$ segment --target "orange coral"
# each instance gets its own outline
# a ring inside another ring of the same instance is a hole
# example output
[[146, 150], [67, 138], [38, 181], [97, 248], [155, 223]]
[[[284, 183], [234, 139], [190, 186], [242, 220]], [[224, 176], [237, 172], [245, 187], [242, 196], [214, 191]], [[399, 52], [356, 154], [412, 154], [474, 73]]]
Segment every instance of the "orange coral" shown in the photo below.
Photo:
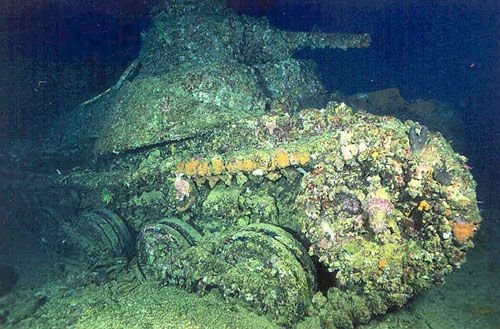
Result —
[[184, 173], [185, 167], [184, 162], [179, 162], [176, 166], [176, 174], [179, 174]]
[[244, 171], [244, 159], [240, 158], [239, 158], [234, 161], [236, 172], [240, 172]]
[[238, 172], [238, 169], [240, 165], [240, 160], [232, 160], [234, 161], [227, 162], [226, 165], [226, 169], [229, 173], [233, 174]]
[[197, 174], [197, 170], [199, 165], [199, 161], [195, 160], [191, 160], [191, 161], [185, 163], [184, 166], [184, 173], [188, 176], [193, 176]]
[[377, 265], [380, 270], [384, 270], [387, 266], [388, 264], [388, 260], [385, 258], [381, 258], [383, 259], [379, 259]]
[[190, 177], [196, 176], [200, 178], [204, 178], [212, 175], [217, 176], [221, 175], [225, 173], [234, 174], [244, 172], [253, 172], [256, 170], [261, 170], [264, 172], [285, 168], [291, 165], [304, 165], [310, 162], [311, 158], [307, 151], [295, 151], [288, 153], [283, 150], [278, 150], [273, 153], [269, 153], [262, 151], [248, 154], [244, 156], [240, 155], [225, 161], [219, 156], [206, 160], [195, 159], [185, 162], [179, 162], [176, 167], [176, 174], [184, 174]]
[[303, 165], [307, 164], [310, 160], [310, 156], [308, 153], [304, 152], [297, 152], [290, 155], [290, 164], [295, 165]]
[[431, 207], [430, 206], [428, 202], [424, 200], [422, 200], [419, 204], [417, 209], [419, 209], [417, 210], [421, 212], [424, 211], [429, 211]]
[[224, 170], [224, 163], [222, 159], [218, 158], [213, 158], [211, 161], [211, 163], [212, 173], [216, 175], [222, 174]]
[[208, 175], [209, 173], [209, 166], [208, 162], [204, 161], [200, 161], [198, 165], [197, 172], [198, 176], [202, 177]]
[[247, 159], [246, 159], [244, 160], [243, 161], [243, 171], [245, 171], [249, 172], [254, 170], [257, 169], [257, 166], [255, 162], [251, 160]]
[[279, 150], [281, 151], [276, 152], [272, 161], [274, 167], [280, 168], [281, 169], [286, 167], [289, 166], [290, 162], [288, 154], [286, 152]]
[[456, 240], [460, 242], [464, 242], [469, 239], [473, 237], [474, 233], [474, 224], [470, 223], [458, 222], [454, 222], [452, 225], [453, 235], [455, 236]]
[[237, 158], [238, 159], [234, 159], [226, 164], [226, 168], [228, 172], [232, 174], [240, 172], [249, 172], [254, 170], [257, 169], [257, 165], [253, 160], [249, 159]]

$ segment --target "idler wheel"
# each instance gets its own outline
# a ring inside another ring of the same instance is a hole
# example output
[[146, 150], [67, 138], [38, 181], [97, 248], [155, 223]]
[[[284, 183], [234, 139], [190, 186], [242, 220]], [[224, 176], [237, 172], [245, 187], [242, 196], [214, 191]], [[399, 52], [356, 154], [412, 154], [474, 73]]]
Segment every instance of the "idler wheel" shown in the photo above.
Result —
[[[270, 315], [277, 323], [287, 325], [299, 319], [303, 316], [307, 304], [310, 300], [314, 291], [316, 284], [312, 262], [305, 260], [307, 255], [291, 235], [282, 229], [268, 224], [251, 225], [236, 233], [230, 235], [223, 239], [221, 245], [215, 252], [216, 256], [226, 262], [227, 266], [223, 272], [218, 274], [214, 282], [222, 291], [224, 295], [237, 297], [259, 311]], [[302, 258], [302, 263], [297, 257]]]
[[185, 222], [174, 218], [164, 218], [157, 223], [145, 225], [142, 229], [139, 236], [137, 249], [140, 268], [145, 276], [160, 279], [165, 277], [165, 273], [170, 265], [175, 262], [180, 252], [194, 245], [200, 240], [201, 236], [195, 229]]
[[313, 262], [304, 246], [291, 234], [283, 229], [274, 225], [263, 223], [256, 223], [247, 226], [243, 229], [246, 231], [251, 231], [260, 232], [267, 235], [280, 242], [294, 255], [301, 265], [308, 278], [309, 285], [312, 291], [316, 291], [317, 285], [317, 274]]
[[82, 212], [77, 216], [66, 213], [62, 210], [49, 207], [43, 207], [38, 212], [36, 216], [33, 220], [33, 231], [39, 233], [42, 243], [46, 246], [47, 250], [72, 258], [89, 261], [93, 265], [103, 263], [107, 263], [110, 258], [119, 257], [130, 257], [133, 250], [132, 238], [127, 227], [120, 217], [108, 209], [99, 209], [88, 212]]

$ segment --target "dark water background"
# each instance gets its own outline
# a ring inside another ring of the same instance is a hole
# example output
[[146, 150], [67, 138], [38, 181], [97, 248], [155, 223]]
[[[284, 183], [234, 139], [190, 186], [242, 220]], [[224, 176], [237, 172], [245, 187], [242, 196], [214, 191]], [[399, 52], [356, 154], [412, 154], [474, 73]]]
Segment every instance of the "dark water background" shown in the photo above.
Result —
[[[478, 189], [479, 199], [494, 206], [499, 204], [500, 120], [498, 85], [498, 10], [494, 1], [354, 1], [258, 0], [254, 1], [230, 0], [231, 6], [241, 13], [268, 17], [273, 24], [284, 29], [308, 31], [370, 33], [374, 42], [369, 49], [343, 51], [333, 50], [302, 51], [298, 56], [315, 60], [321, 69], [325, 84], [329, 90], [340, 90], [347, 94], [396, 87], [407, 100], [432, 99], [444, 102], [453, 107], [465, 126], [467, 139], [460, 144], [459, 151], [468, 157], [479, 185]], [[89, 95], [98, 93], [111, 86], [119, 74], [137, 54], [140, 48], [140, 35], [149, 25], [148, 10], [158, 1], [87, 1], [25, 2], [0, 0], [0, 30], [2, 53], [8, 59], [24, 58], [36, 60], [40, 63], [69, 62], [85, 68], [86, 91]], [[41, 120], [46, 120], [78, 101], [52, 95], [50, 102], [45, 95], [31, 106], [15, 107], [7, 100], [3, 111], [0, 137], [33, 138], [33, 124]], [[9, 94], [8, 85], [0, 97], [20, 97], [21, 89]]]

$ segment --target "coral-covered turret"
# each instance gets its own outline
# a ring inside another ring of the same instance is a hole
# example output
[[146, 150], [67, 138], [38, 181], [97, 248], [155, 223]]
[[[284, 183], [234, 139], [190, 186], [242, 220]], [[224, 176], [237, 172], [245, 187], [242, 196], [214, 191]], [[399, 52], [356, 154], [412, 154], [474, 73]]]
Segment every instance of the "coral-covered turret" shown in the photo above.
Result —
[[198, 137], [217, 126], [245, 117], [281, 110], [295, 111], [305, 105], [325, 105], [327, 94], [311, 61], [297, 60], [291, 56], [301, 48], [336, 48], [343, 49], [368, 47], [371, 41], [368, 34], [315, 33], [281, 31], [270, 25], [267, 19], [238, 15], [219, 2], [206, 0], [202, 1], [167, 1], [164, 8], [160, 6], [149, 30], [144, 36], [144, 44], [139, 57], [133, 62], [114, 86], [61, 117], [55, 124], [48, 146], [109, 155], [184, 139]]

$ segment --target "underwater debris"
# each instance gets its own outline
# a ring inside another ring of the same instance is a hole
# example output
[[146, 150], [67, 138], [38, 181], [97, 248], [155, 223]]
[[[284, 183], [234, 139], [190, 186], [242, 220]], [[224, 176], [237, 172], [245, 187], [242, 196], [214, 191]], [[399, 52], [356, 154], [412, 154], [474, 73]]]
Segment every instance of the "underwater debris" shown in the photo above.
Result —
[[[113, 203], [115, 211], [140, 233], [137, 248], [142, 270], [148, 277], [201, 292], [216, 289], [229, 300], [236, 299], [255, 310], [266, 314], [278, 324], [290, 325], [305, 317], [317, 317], [319, 322], [347, 326], [365, 321], [369, 318], [405, 304], [410, 297], [435, 282], [464, 259], [458, 256], [473, 246], [470, 240], [481, 219], [476, 205], [473, 178], [462, 164], [464, 159], [455, 153], [441, 136], [427, 131], [424, 139], [414, 131], [415, 123], [355, 112], [345, 104], [332, 102], [324, 108], [307, 110], [292, 114], [283, 113], [263, 119], [258, 116], [230, 122], [212, 130], [207, 138], [177, 141], [175, 155], [159, 149], [136, 155], [138, 166], [130, 166], [130, 157], [123, 155], [127, 170], [119, 174], [129, 182]], [[325, 291], [317, 292], [314, 283], [318, 278], [311, 259], [311, 254], [332, 276]], [[454, 171], [453, 185], [445, 185], [436, 180], [434, 168], [445, 164]], [[161, 196], [154, 205], [137, 203], [131, 196], [141, 195], [147, 191], [161, 191]], [[85, 175], [75, 173], [67, 176], [67, 183], [96, 189]], [[262, 124], [267, 119], [287, 128], [287, 133], [277, 138]], [[408, 130], [417, 136], [419, 153], [415, 157], [408, 154], [411, 137]], [[321, 308], [311, 306], [317, 293], [325, 295], [327, 303]], [[117, 164], [110, 167], [109, 176], [114, 178], [122, 160], [116, 158]], [[447, 260], [443, 262], [421, 262], [434, 257]], [[346, 158], [346, 145], [356, 149]], [[256, 224], [265, 224], [267, 228], [251, 229]], [[460, 215], [464, 216], [463, 223], [453, 222]], [[332, 305], [343, 305], [338, 313]], [[196, 198], [190, 188], [196, 189]]]

